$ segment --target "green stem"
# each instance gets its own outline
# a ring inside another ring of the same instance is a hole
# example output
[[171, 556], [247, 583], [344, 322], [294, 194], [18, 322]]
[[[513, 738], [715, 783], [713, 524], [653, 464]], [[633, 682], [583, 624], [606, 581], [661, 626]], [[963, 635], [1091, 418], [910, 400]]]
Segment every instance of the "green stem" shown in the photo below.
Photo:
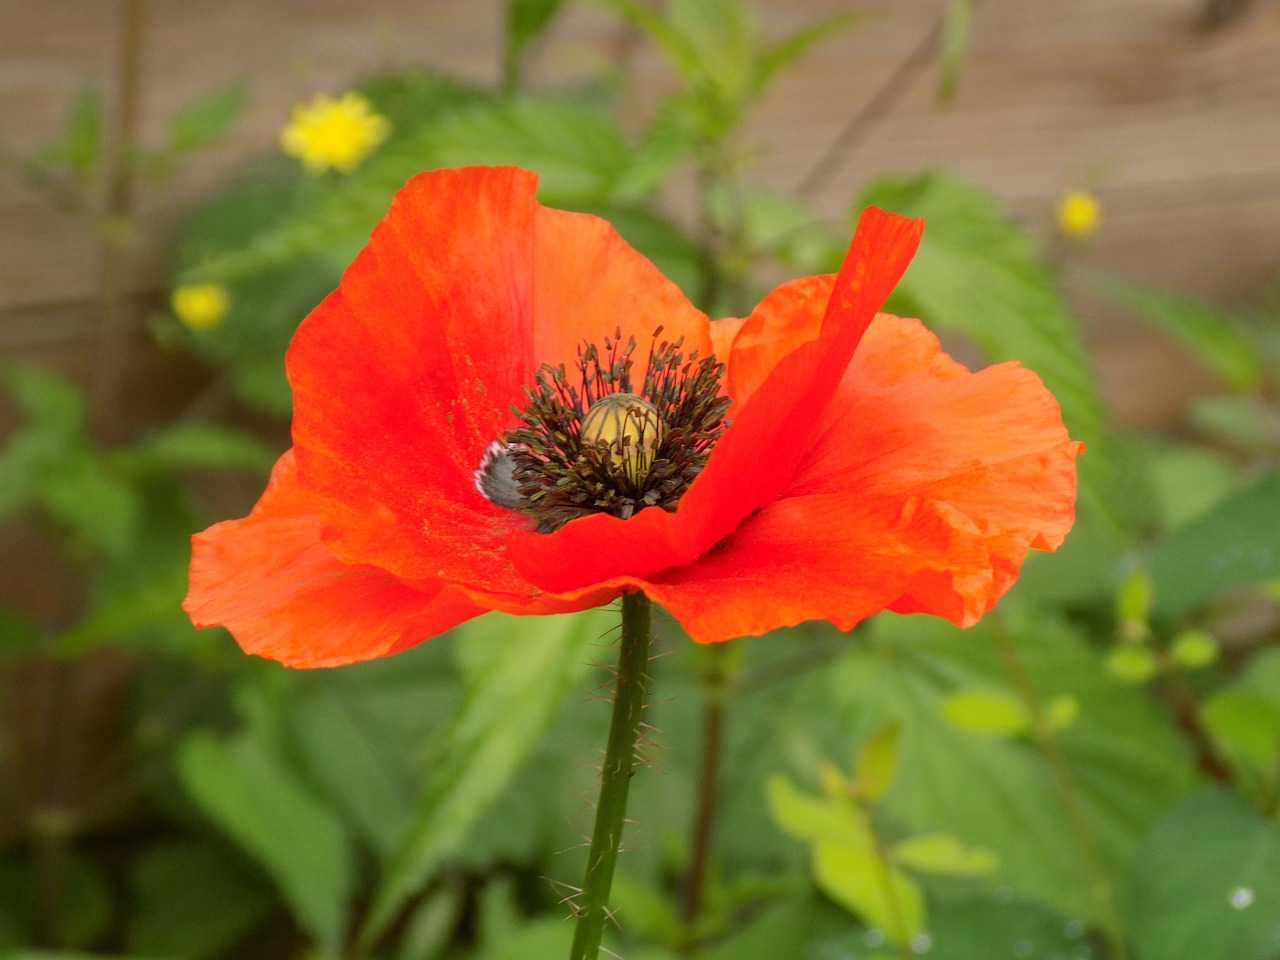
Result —
[[1095, 837], [1086, 817], [1081, 796], [1043, 705], [1026, 670], [1013, 639], [999, 615], [992, 614], [990, 618], [995, 636], [1008, 671], [1030, 716], [1033, 737], [1052, 770], [1067, 817], [1082, 853], [1089, 876], [1089, 885], [1111, 960], [1129, 960], [1111, 884]]
[[641, 592], [623, 594], [621, 644], [610, 728], [602, 771], [600, 792], [586, 875], [577, 910], [577, 921], [570, 960], [595, 960], [599, 952], [608, 899], [620, 844], [647, 686], [650, 639], [650, 606], [648, 598]]

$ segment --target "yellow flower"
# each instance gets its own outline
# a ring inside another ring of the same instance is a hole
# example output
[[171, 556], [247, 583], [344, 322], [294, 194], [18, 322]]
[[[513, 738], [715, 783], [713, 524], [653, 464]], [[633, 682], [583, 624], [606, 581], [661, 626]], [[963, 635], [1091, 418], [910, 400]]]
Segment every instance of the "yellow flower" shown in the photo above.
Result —
[[225, 318], [230, 306], [230, 296], [223, 286], [213, 283], [183, 285], [178, 287], [171, 294], [171, 306], [174, 313], [180, 321], [190, 329], [198, 331], [210, 329], [218, 325]]
[[292, 120], [281, 132], [280, 141], [285, 154], [300, 158], [308, 170], [319, 173], [332, 168], [346, 174], [354, 171], [391, 133], [391, 124], [386, 118], [374, 112], [370, 103], [358, 93], [349, 92], [336, 99], [322, 94], [315, 97], [309, 105], [300, 105], [294, 108]]
[[1099, 224], [1101, 216], [1101, 206], [1097, 198], [1093, 193], [1082, 190], [1075, 190], [1063, 194], [1056, 200], [1055, 211], [1058, 227], [1062, 234], [1071, 238], [1083, 238], [1095, 232]]

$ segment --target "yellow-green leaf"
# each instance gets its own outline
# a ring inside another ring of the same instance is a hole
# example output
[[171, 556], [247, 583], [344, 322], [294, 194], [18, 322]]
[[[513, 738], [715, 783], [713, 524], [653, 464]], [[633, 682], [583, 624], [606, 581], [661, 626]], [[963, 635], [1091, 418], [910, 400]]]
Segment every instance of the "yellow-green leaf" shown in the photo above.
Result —
[[815, 878], [820, 888], [830, 897], [862, 918], [867, 924], [884, 930], [891, 941], [898, 945], [908, 944], [924, 927], [926, 915], [925, 899], [919, 885], [895, 866], [878, 861], [874, 851], [836, 843], [820, 843], [814, 851]]
[[865, 742], [859, 753], [855, 769], [855, 787], [858, 794], [873, 803], [886, 793], [896, 778], [899, 766], [901, 724], [895, 721], [882, 727]]
[[944, 718], [954, 727], [968, 732], [999, 737], [1015, 737], [1026, 733], [1030, 726], [1028, 715], [1021, 702], [1010, 694], [988, 689], [972, 689], [953, 694], [944, 700], [941, 707]]
[[960, 876], [980, 876], [992, 873], [998, 866], [998, 857], [991, 851], [982, 847], [970, 848], [955, 836], [943, 833], [936, 833], [917, 836], [902, 842], [895, 846], [892, 852], [893, 859], [904, 866], [927, 873]]

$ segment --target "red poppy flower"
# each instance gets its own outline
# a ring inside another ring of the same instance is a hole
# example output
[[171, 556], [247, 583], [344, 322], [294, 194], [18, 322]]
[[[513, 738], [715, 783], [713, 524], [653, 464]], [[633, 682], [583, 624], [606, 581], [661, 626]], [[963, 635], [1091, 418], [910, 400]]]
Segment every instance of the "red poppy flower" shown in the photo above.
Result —
[[[776, 288], [747, 318], [710, 321], [602, 219], [539, 206], [534, 174], [510, 167], [425, 172], [408, 183], [334, 292], [301, 323], [286, 360], [295, 399], [293, 441], [252, 513], [196, 535], [186, 609], [198, 625], [225, 624], [247, 651], [298, 666], [335, 665], [397, 652], [487, 610], [541, 614], [585, 609], [639, 588], [668, 610], [698, 642], [720, 641], [822, 617], [845, 629], [881, 609], [937, 614], [961, 625], [975, 622], [1009, 588], [1028, 549], [1055, 550], [1073, 522], [1078, 444], [1067, 437], [1056, 401], [1033, 373], [1012, 362], [972, 373], [946, 355], [920, 322], [877, 313], [917, 247], [923, 224], [873, 209], [864, 212], [840, 274], [799, 279]], [[606, 427], [583, 428], [583, 413], [611, 392], [625, 394]]]

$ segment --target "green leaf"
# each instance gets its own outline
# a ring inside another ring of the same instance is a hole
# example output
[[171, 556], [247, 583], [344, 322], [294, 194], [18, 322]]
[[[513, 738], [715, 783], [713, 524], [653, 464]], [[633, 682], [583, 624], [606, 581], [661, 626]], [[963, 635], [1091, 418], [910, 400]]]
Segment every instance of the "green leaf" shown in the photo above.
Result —
[[1191, 759], [1169, 717], [1141, 696], [1118, 696], [1116, 686], [1102, 673], [1100, 657], [1089, 640], [1042, 609], [1020, 609], [1006, 598], [998, 629], [985, 622], [963, 631], [933, 618], [880, 615], [864, 641], [828, 670], [832, 693], [864, 715], [898, 717], [903, 725], [902, 769], [879, 810], [889, 821], [919, 833], [945, 832], [971, 846], [989, 849], [999, 862], [991, 880], [1019, 897], [1051, 906], [1065, 915], [1092, 922], [1097, 905], [1089, 893], [1089, 871], [1044, 755], [1026, 739], [979, 737], [956, 729], [943, 718], [942, 705], [954, 691], [1000, 689], [1007, 673], [995, 630], [1007, 631], [1041, 700], [1070, 695], [1080, 702], [1080, 717], [1058, 735], [1058, 744], [1072, 772], [1084, 813], [1111, 881], [1125, 875], [1137, 843], [1157, 818], [1186, 792], [1195, 774]]
[[964, 64], [964, 59], [968, 50], [973, 16], [973, 0], [950, 0], [943, 27], [940, 55], [941, 71], [938, 99], [943, 103], [950, 103], [954, 96]]
[[1180, 632], [1171, 642], [1169, 652], [1174, 661], [1184, 669], [1195, 670], [1209, 666], [1217, 660], [1221, 652], [1220, 645], [1214, 636], [1203, 630], [1191, 629]]
[[60, 139], [38, 148], [31, 159], [37, 167], [65, 167], [72, 171], [82, 186], [90, 186], [96, 177], [104, 146], [102, 96], [94, 87], [85, 87], [77, 94], [68, 111]]
[[560, 918], [538, 920], [519, 928], [500, 942], [490, 945], [477, 954], [476, 960], [559, 960], [569, 954], [574, 934], [573, 925]]
[[710, 951], [707, 960], [789, 960], [798, 955], [801, 945], [807, 942], [815, 911], [813, 896], [785, 898], [767, 908], [741, 928], [736, 928]]
[[778, 775], [770, 778], [766, 784], [766, 798], [770, 812], [776, 824], [788, 835], [815, 844], [824, 842], [869, 851], [874, 850], [874, 838], [867, 814], [846, 799], [833, 797], [813, 797], [798, 790], [786, 776]]
[[1155, 329], [1173, 336], [1186, 345], [1203, 365], [1235, 389], [1245, 391], [1253, 389], [1262, 377], [1263, 365], [1257, 346], [1231, 317], [1203, 303], [1158, 291], [1110, 277], [1098, 276], [1094, 280], [1098, 290], [1116, 303], [1131, 310], [1152, 324]]
[[[392, 861], [412, 822], [411, 790], [396, 768], [389, 769], [370, 739], [386, 734], [377, 726], [368, 726], [367, 709], [344, 701], [336, 691], [330, 696], [313, 695], [303, 698], [289, 715], [309, 771], [356, 827], [366, 836], [384, 862]], [[353, 692], [353, 697], [378, 695], [377, 689]]]
[[345, 831], [331, 810], [263, 742], [244, 733], [225, 738], [199, 732], [185, 740], [178, 757], [178, 773], [190, 798], [264, 868], [277, 884], [299, 922], [328, 954], [338, 955], [346, 928], [348, 904], [354, 881], [354, 867]]
[[859, 201], [925, 219], [926, 226], [921, 247], [900, 284], [897, 296], [924, 320], [941, 328], [960, 331], [975, 339], [994, 360], [1017, 360], [1040, 375], [1061, 405], [1064, 419], [1073, 437], [1089, 443], [1089, 452], [1080, 462], [1083, 477], [1094, 483], [1106, 457], [1102, 428], [1102, 406], [1080, 332], [1029, 236], [1011, 223], [1006, 212], [991, 194], [972, 184], [944, 174], [932, 174], [912, 180], [880, 180]]
[[1108, 654], [1105, 663], [1106, 673], [1119, 682], [1132, 685], [1143, 685], [1159, 674], [1160, 666], [1159, 658], [1153, 650], [1142, 644], [1123, 642], [1113, 647]]
[[506, 44], [508, 57], [518, 60], [527, 45], [543, 32], [562, 5], [562, 0], [506, 0], [505, 6], [506, 20]]
[[1030, 720], [1021, 701], [1010, 694], [990, 689], [961, 690], [945, 698], [941, 706], [942, 713], [949, 724], [959, 730], [995, 737], [1016, 737], [1027, 733], [1030, 728]]
[[421, 889], [433, 870], [460, 852], [477, 820], [502, 794], [555, 715], [565, 696], [584, 675], [585, 644], [608, 632], [608, 620], [597, 613], [531, 619], [491, 614], [459, 630], [458, 646], [466, 678], [466, 698], [449, 734], [448, 746], [401, 850], [386, 872], [376, 893], [362, 935], [369, 939], [382, 931], [407, 900]]
[[248, 99], [248, 86], [242, 81], [235, 81], [198, 97], [181, 108], [170, 119], [168, 128], [169, 150], [175, 154], [187, 153], [212, 143], [226, 134], [243, 112]]
[[1197, 793], [1159, 822], [1141, 846], [1134, 864], [1131, 894], [1131, 930], [1141, 960], [1274, 960], [1277, 948], [1276, 931], [1280, 926], [1280, 826], [1261, 817], [1236, 795], [1212, 788]]
[[931, 960], [1061, 960], [1093, 957], [1094, 952], [1086, 935], [1086, 925], [1077, 919], [1066, 919], [1034, 903], [998, 895], [956, 902], [942, 900], [931, 905], [929, 921], [932, 944], [926, 956]]
[[199, 840], [182, 840], [156, 844], [145, 849], [132, 864], [130, 883], [132, 898], [127, 942], [131, 953], [181, 956], [193, 960], [210, 960], [224, 953], [275, 909], [274, 897], [257, 875], [231, 857], [227, 849]]
[[923, 892], [917, 883], [892, 864], [881, 863], [874, 852], [838, 843], [819, 843], [814, 850], [815, 879], [823, 892], [873, 926], [882, 929], [894, 944], [908, 945], [924, 928], [926, 909]]
[[1233, 758], [1274, 780], [1280, 776], [1280, 650], [1270, 649], [1255, 656], [1237, 682], [1209, 698], [1202, 706], [1202, 718], [1211, 731], [1222, 741]]
[[549, 201], [567, 205], [609, 198], [631, 163], [631, 147], [611, 114], [597, 105], [576, 100], [526, 97], [457, 110], [421, 131], [408, 148], [416, 155], [416, 164], [430, 166], [461, 166], [471, 164], [516, 164], [538, 172], [540, 195]]
[[901, 724], [895, 722], [883, 726], [864, 743], [859, 753], [854, 771], [856, 791], [860, 796], [873, 803], [883, 797], [897, 777], [900, 761]]
[[148, 435], [139, 445], [129, 452], [129, 458], [138, 464], [154, 469], [196, 469], [242, 471], [267, 474], [276, 460], [276, 453], [259, 439], [241, 430], [207, 423], [179, 422], [162, 427]]
[[1246, 489], [1232, 496], [1195, 522], [1177, 532], [1156, 547], [1151, 556], [1150, 569], [1157, 587], [1156, 611], [1166, 616], [1177, 615], [1205, 602], [1224, 591], [1280, 577], [1280, 547], [1275, 534], [1280, 528], [1280, 471], [1274, 471], [1262, 477]]
[[1153, 582], [1150, 576], [1145, 570], [1137, 569], [1130, 573], [1122, 585], [1116, 599], [1116, 610], [1118, 619], [1122, 622], [1132, 622], [1144, 624], [1149, 620], [1155, 599]]
[[899, 864], [921, 872], [957, 876], [983, 876], [991, 873], [998, 867], [998, 859], [989, 849], [969, 847], [953, 835], [942, 833], [920, 835], [900, 842], [893, 848], [891, 856]]
[[1232, 461], [1222, 454], [1205, 448], [1177, 447], [1159, 453], [1147, 464], [1146, 474], [1159, 511], [1159, 518], [1164, 529], [1171, 532], [1181, 529], [1204, 515], [1238, 488], [1237, 471]]
[[797, 59], [815, 43], [866, 18], [870, 14], [864, 13], [846, 12], [823, 18], [794, 32], [776, 43], [765, 45], [751, 79], [750, 88], [753, 96], [760, 94], [779, 71]]
[[1196, 400], [1192, 406], [1190, 419], [1194, 426], [1216, 440], [1247, 454], [1265, 453], [1275, 447], [1278, 441], [1274, 409], [1267, 399], [1257, 394], [1208, 395]]
[[1237, 687], [1214, 695], [1206, 701], [1201, 709], [1202, 718], [1205, 724], [1236, 761], [1245, 763], [1257, 770], [1267, 771], [1275, 767], [1280, 751], [1280, 703], [1261, 692], [1244, 687]]

